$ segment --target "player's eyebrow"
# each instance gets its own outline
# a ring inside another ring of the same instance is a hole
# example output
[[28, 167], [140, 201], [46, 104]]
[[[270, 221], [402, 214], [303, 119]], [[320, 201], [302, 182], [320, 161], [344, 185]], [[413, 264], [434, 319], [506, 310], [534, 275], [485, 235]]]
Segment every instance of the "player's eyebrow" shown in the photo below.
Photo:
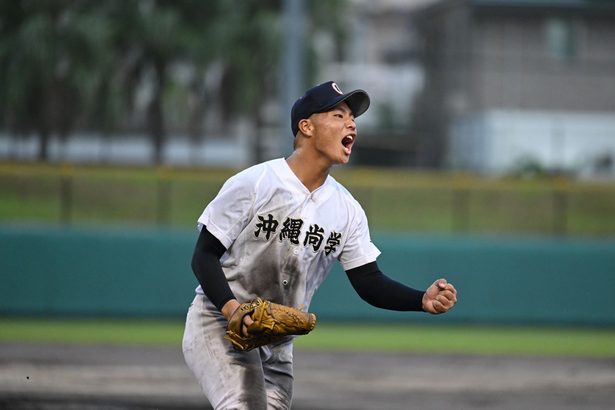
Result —
[[338, 104], [329, 111], [339, 111], [345, 114], [349, 114], [352, 115], [352, 110], [349, 108], [341, 104]]

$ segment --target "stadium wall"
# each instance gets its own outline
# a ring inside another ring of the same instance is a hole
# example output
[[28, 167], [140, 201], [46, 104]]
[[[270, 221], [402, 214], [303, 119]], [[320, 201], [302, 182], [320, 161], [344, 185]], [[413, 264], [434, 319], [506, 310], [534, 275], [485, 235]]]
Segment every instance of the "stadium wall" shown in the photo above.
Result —
[[[536, 324], [610, 326], [615, 325], [615, 264], [615, 240], [605, 240], [562, 238], [474, 236], [438, 236], [406, 234], [374, 234], [373, 241], [382, 250], [378, 264], [387, 275], [417, 288], [425, 288], [438, 277], [447, 277], [459, 290], [459, 305], [448, 314], [429, 319], [430, 323], [459, 322], [467, 323]], [[20, 227], [0, 226], [0, 315], [64, 316], [112, 316], [183, 317], [192, 299], [197, 282], [190, 269], [190, 260], [197, 232], [135, 229], [88, 230], [51, 227]], [[361, 300], [352, 289], [342, 269], [337, 264], [309, 306], [322, 320], [339, 321], [365, 320], [372, 321], [423, 321], [428, 319], [427, 314], [394, 312], [373, 308]]]

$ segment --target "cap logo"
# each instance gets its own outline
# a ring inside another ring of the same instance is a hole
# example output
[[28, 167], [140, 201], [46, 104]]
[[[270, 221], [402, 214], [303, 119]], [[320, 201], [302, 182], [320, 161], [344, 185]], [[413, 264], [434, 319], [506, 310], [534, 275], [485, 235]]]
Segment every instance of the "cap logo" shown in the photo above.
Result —
[[342, 94], [343, 94], [343, 93], [339, 86], [334, 82], [331, 85], [332, 87], [337, 93]]

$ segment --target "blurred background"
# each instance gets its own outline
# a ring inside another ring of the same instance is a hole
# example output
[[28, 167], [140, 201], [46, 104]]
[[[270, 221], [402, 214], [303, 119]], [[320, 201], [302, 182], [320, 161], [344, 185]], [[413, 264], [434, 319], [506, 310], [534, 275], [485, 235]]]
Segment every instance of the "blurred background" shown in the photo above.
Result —
[[358, 0], [308, 1], [110, 1], [103, 4], [83, 0], [25, 1], [2, 2], [0, 155], [3, 160], [101, 164], [241, 167], [289, 153], [292, 146], [288, 109], [306, 87], [334, 78], [344, 89], [365, 88], [372, 97], [373, 106], [360, 121], [362, 141], [352, 162], [356, 165], [473, 171], [490, 176], [531, 171], [587, 178], [613, 178], [615, 92], [613, 2], [601, 0], [480, 1], [388, 0], [376, 3]]
[[[0, 253], [0, 315], [135, 315], [183, 317], [197, 282], [188, 267], [195, 239], [195, 221], [228, 176], [245, 167], [292, 152], [289, 108], [308, 86], [333, 79], [346, 91], [361, 87], [371, 95], [371, 109], [358, 120], [359, 138], [350, 165], [333, 173], [365, 207], [385, 272], [417, 287], [425, 287], [437, 276], [448, 276], [464, 296], [457, 309], [442, 321], [615, 325], [615, 307], [609, 297], [593, 300], [595, 282], [608, 294], [615, 290], [615, 1], [604, 0], [257, 0], [107, 0], [0, 1]], [[338, 266], [316, 297], [314, 307], [324, 319], [351, 320], [361, 317], [397, 320], [403, 317], [366, 306], [353, 293]], [[546, 300], [535, 283], [549, 283], [554, 294]]]

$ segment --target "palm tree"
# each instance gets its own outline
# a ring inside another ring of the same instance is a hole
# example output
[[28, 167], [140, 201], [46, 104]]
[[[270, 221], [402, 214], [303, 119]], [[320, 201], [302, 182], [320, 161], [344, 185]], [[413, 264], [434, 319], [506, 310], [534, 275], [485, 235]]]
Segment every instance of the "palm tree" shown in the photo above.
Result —
[[[264, 99], [281, 94], [278, 89], [281, 63], [282, 35], [283, 36], [281, 15], [282, 2], [274, 0], [244, 0], [241, 7], [229, 8], [223, 12], [228, 23], [223, 36], [226, 50], [233, 50], [219, 55], [225, 69], [222, 86], [223, 107], [228, 118], [238, 115], [247, 115], [253, 125], [253, 153], [252, 162], [259, 162], [265, 159], [262, 149], [262, 131], [264, 123], [262, 104]], [[341, 21], [342, 11], [345, 4], [343, 0], [330, 0], [326, 2], [312, 0], [307, 2], [305, 18], [309, 30], [312, 35], [315, 31], [322, 30], [333, 32], [341, 49], [343, 42], [343, 28]], [[308, 66], [306, 71], [311, 78], [317, 70], [315, 58], [306, 58]], [[304, 54], [314, 56], [314, 44], [310, 40], [305, 46]], [[314, 39], [309, 34], [306, 39]]]
[[[187, 130], [195, 141], [200, 137], [203, 114], [212, 100], [220, 99], [227, 124], [238, 115], [248, 116], [255, 126], [254, 160], [262, 160], [260, 133], [263, 117], [261, 106], [263, 96], [277, 95], [281, 35], [280, 26], [281, 1], [277, 0], [246, 0], [239, 2], [228, 0], [153, 0], [149, 1], [113, 0], [98, 2], [83, 0], [57, 0], [50, 2], [15, 1], [0, 3], [0, 78], [5, 86], [0, 88], [0, 125], [23, 135], [34, 132], [39, 136], [39, 160], [47, 160], [50, 137], [54, 134], [65, 138], [76, 126], [91, 127], [109, 133], [128, 124], [147, 131], [152, 140], [155, 164], [161, 163], [166, 139], [169, 113], [187, 112], [180, 120], [188, 123]], [[338, 10], [341, 0], [325, 2], [309, 1], [310, 15], [315, 15], [311, 27], [340, 27], [331, 21], [331, 6]], [[209, 95], [204, 83], [205, 73], [213, 66], [222, 67], [223, 75], [219, 95]], [[143, 90], [144, 85], [151, 92], [142, 119], [134, 104], [137, 90]], [[179, 84], [172, 71], [178, 64], [192, 69], [189, 81]]]
[[[1, 72], [5, 86], [2, 91], [3, 109], [6, 114], [5, 124], [19, 134], [37, 132], [39, 139], [38, 160], [48, 160], [48, 145], [53, 132], [63, 140], [72, 130], [95, 80], [91, 73], [96, 66], [98, 45], [105, 32], [105, 25], [90, 14], [86, 3], [65, 1], [31, 2], [25, 1], [3, 2], [2, 26], [5, 31], [2, 36], [0, 49], [2, 65]], [[7, 26], [4, 21], [11, 21]]]
[[[135, 92], [145, 83], [150, 90], [150, 97], [145, 110], [144, 127], [151, 139], [154, 149], [154, 162], [159, 165], [163, 159], [163, 150], [167, 137], [167, 125], [165, 104], [170, 90], [178, 87], [170, 70], [177, 62], [194, 67], [194, 76], [189, 86], [193, 91], [202, 86], [199, 75], [202, 69], [210, 62], [213, 51], [217, 46], [214, 39], [208, 35], [221, 21], [218, 11], [221, 1], [186, 0], [182, 1], [163, 0], [144, 2], [118, 0], [114, 4], [113, 18], [116, 28], [114, 47], [121, 69], [120, 75], [128, 108], [132, 108]], [[197, 104], [193, 109], [202, 110], [201, 106]]]

